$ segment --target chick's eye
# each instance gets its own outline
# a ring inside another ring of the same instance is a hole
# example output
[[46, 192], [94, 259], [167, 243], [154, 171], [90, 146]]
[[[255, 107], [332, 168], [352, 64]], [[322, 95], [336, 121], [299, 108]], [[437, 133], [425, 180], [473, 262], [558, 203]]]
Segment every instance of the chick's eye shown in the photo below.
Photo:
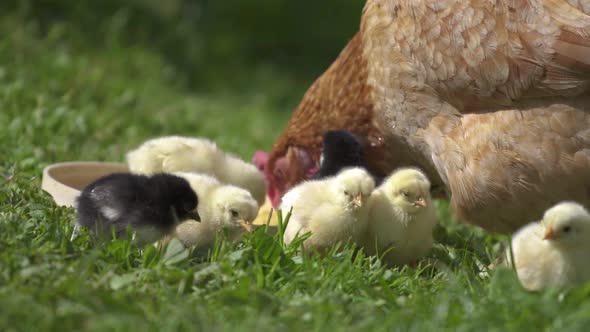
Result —
[[567, 226], [562, 229], [564, 233], [569, 233], [571, 231], [571, 227], [569, 226]]
[[405, 197], [409, 197], [410, 195], [408, 192], [404, 191], [400, 193]]
[[345, 190], [344, 193], [345, 195], [350, 196], [350, 195], [349, 191]]
[[237, 211], [233, 209], [231, 209], [230, 212], [233, 218], [234, 217], [238, 217], [239, 215], [238, 211]]

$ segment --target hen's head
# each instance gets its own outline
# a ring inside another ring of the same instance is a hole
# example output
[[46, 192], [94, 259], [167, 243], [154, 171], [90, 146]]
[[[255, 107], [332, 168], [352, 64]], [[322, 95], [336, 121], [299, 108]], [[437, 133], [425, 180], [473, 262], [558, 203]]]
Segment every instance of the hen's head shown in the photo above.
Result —
[[273, 207], [278, 207], [284, 194], [293, 187], [299, 183], [312, 177], [319, 170], [319, 150], [312, 148], [305, 148], [292, 146], [288, 146], [283, 151], [274, 150], [269, 154], [262, 151], [257, 151], [254, 156], [253, 161], [256, 166], [263, 172], [267, 183], [268, 195]]

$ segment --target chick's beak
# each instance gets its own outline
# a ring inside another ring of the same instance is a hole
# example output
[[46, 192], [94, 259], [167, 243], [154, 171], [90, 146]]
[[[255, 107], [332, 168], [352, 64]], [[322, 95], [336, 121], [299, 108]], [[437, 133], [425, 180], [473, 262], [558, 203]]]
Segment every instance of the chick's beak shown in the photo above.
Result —
[[240, 220], [239, 222], [239, 226], [248, 232], [252, 232], [253, 230], [253, 225], [251, 221], [244, 220]]
[[362, 194], [360, 194], [354, 197], [352, 202], [354, 207], [359, 208], [361, 208], [363, 205], [363, 199]]
[[557, 236], [557, 235], [553, 229], [554, 228], [547, 228], [543, 237], [543, 240], [552, 240], [556, 238]]
[[424, 198], [422, 197], [421, 197], [417, 199], [414, 203], [415, 206], [420, 207], [426, 207], [427, 205], [427, 204]]
[[201, 222], [201, 218], [197, 211], [195, 210], [193, 211], [188, 213], [188, 218], [194, 220], [198, 222]]

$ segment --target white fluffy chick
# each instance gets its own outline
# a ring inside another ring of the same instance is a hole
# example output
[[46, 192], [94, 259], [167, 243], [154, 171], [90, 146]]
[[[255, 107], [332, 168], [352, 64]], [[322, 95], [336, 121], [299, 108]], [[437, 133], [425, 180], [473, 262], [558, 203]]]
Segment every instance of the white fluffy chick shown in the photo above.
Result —
[[[588, 253], [590, 253], [590, 215], [584, 207], [574, 202], [562, 202], [546, 211], [541, 222], [526, 225], [514, 234], [512, 240], [512, 246], [513, 256], [518, 277], [523, 287], [529, 290], [538, 290], [549, 287], [561, 288], [582, 283], [590, 279], [590, 264], [588, 264]], [[507, 254], [510, 259], [509, 249]]]
[[378, 254], [386, 264], [397, 266], [407, 264], [414, 264], [416, 260], [426, 255], [433, 246], [433, 230], [437, 222], [436, 214], [430, 193], [430, 182], [424, 173], [414, 168], [403, 168], [393, 172], [372, 194], [369, 204], [369, 222], [363, 246], [368, 255]]
[[215, 170], [215, 176], [223, 182], [243, 188], [249, 191], [256, 200], [260, 207], [264, 204], [266, 197], [266, 184], [263, 173], [254, 165], [246, 162], [234, 155], [229, 153], [226, 153], [223, 158], [223, 162]]
[[290, 244], [296, 236], [311, 232], [311, 236], [304, 241], [304, 251], [314, 251], [323, 253], [331, 247], [339, 242], [345, 243], [350, 241], [358, 242], [366, 229], [368, 212], [367, 205], [369, 197], [375, 186], [374, 181], [369, 173], [361, 168], [352, 168], [344, 170], [335, 176], [315, 181], [307, 181], [295, 187], [285, 195], [282, 201], [281, 208], [286, 213], [293, 207], [292, 214], [284, 234], [284, 244]]
[[211, 174], [207, 171], [214, 169], [221, 163], [223, 154], [216, 144], [207, 139], [201, 138], [193, 138], [178, 136], [168, 136], [151, 139], [146, 141], [139, 147], [127, 153], [126, 157], [129, 168], [132, 173], [143, 174], [148, 175], [160, 172], [194, 172]]
[[263, 205], [266, 194], [266, 186], [263, 174], [252, 164], [246, 162], [234, 155], [224, 152], [213, 142], [204, 138], [195, 138], [179, 136], [168, 136], [148, 140], [136, 149], [128, 152], [126, 157], [129, 168], [132, 173], [149, 175], [159, 172], [190, 172], [207, 174], [216, 177], [220, 182], [234, 185], [247, 190], [253, 195], [259, 205]]
[[186, 247], [193, 246], [200, 248], [213, 246], [216, 235], [226, 229], [230, 239], [236, 240], [243, 234], [243, 230], [252, 231], [253, 227], [252, 222], [256, 218], [259, 207], [256, 201], [247, 190], [231, 185], [223, 185], [215, 178], [207, 175], [185, 172], [174, 172], [173, 174], [186, 179], [201, 200], [197, 210], [202, 222], [186, 222], [177, 226], [174, 234]]

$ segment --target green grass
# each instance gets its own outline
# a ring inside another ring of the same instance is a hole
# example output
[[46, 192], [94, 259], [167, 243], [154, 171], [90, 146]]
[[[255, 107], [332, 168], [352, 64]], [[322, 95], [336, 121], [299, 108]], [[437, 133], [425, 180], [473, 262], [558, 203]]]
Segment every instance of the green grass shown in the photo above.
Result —
[[437, 230], [438, 243], [432, 255], [441, 261], [436, 268], [423, 264], [418, 268], [387, 269], [373, 259], [354, 255], [351, 249], [323, 258], [298, 256], [292, 248], [282, 249], [279, 240], [260, 230], [236, 245], [222, 244], [209, 260], [198, 260], [174, 245], [158, 250], [148, 247], [143, 254], [123, 239], [94, 247], [87, 235], [69, 242], [75, 210], [56, 206], [40, 186], [42, 168], [50, 163], [71, 160], [97, 160], [122, 161], [125, 152], [151, 136], [178, 134], [209, 137], [225, 148], [248, 159], [256, 149], [268, 149], [286, 122], [306, 86], [279, 67], [257, 65], [240, 72], [221, 72], [207, 89], [191, 89], [184, 71], [170, 64], [160, 51], [142, 44], [122, 47], [119, 43], [105, 43], [97, 47], [72, 36], [67, 26], [53, 25], [45, 35], [38, 33], [38, 27], [17, 14], [0, 17], [0, 125], [0, 331], [90, 330], [135, 330], [158, 331], [197, 330], [215, 331], [258, 330], [338, 330], [417, 331], [440, 330], [458, 331], [511, 330], [586, 331], [590, 323], [590, 285], [562, 293], [551, 291], [530, 294], [522, 289], [511, 270], [487, 271], [485, 267], [498, 255], [501, 238], [453, 222], [445, 202], [438, 202], [443, 227]]

